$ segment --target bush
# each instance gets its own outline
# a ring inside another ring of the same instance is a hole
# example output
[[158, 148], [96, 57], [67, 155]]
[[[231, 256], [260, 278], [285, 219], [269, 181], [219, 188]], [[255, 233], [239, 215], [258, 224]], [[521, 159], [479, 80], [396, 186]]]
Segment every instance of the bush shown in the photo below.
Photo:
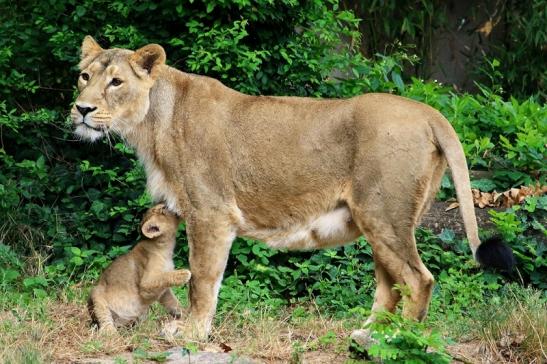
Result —
[[[372, 358], [379, 359], [383, 363], [389, 364], [398, 363], [451, 363], [451, 357], [446, 353], [445, 348], [446, 344], [438, 332], [430, 332], [423, 323], [405, 319], [398, 315], [387, 312], [380, 312], [378, 315], [378, 321], [371, 323], [368, 327], [372, 332], [372, 344], [367, 351]], [[363, 349], [354, 345], [353, 348], [358, 352]]]
[[[137, 238], [137, 227], [140, 217], [150, 201], [144, 190], [144, 175], [132, 152], [120, 143], [107, 141], [93, 145], [82, 144], [72, 139], [70, 122], [65, 116], [73, 97], [80, 42], [85, 34], [92, 34], [106, 47], [118, 46], [135, 48], [152, 41], [165, 45], [169, 61], [180, 68], [217, 77], [230, 86], [249, 93], [339, 96], [347, 96], [367, 90], [394, 90], [401, 85], [400, 72], [404, 54], [382, 58], [380, 62], [365, 59], [356, 51], [354, 43], [342, 41], [358, 37], [355, 18], [351, 12], [339, 10], [335, 2], [310, 2], [300, 6], [292, 1], [275, 2], [260, 1], [252, 5], [242, 2], [179, 3], [165, 0], [162, 4], [85, 1], [75, 5], [67, 0], [52, 4], [19, 2], [6, 8], [6, 21], [0, 23], [0, 28], [6, 36], [0, 39], [0, 49], [5, 58], [1, 80], [6, 99], [0, 103], [0, 125], [3, 129], [0, 153], [0, 211], [6, 244], [27, 255], [35, 248], [48, 257], [49, 273], [61, 277], [96, 277], [109, 258], [121, 252], [117, 247], [132, 244]], [[239, 239], [234, 249], [247, 243]], [[162, 22], [148, 22], [156, 17]]]
[[545, 21], [547, 17], [547, 8], [542, 0], [529, 0], [527, 1], [509, 2], [503, 5], [505, 11], [506, 35], [503, 44], [495, 46], [489, 58], [485, 59], [483, 66], [478, 71], [490, 78], [490, 87], [499, 86], [513, 96], [526, 98], [532, 95], [544, 103], [547, 98], [547, 92], [546, 88], [547, 70], [545, 60], [545, 47], [547, 43], [547, 33], [545, 29]]
[[546, 256], [547, 246], [547, 230], [545, 226], [545, 221], [547, 221], [547, 196], [539, 197], [531, 196], [526, 199], [523, 205], [516, 205], [502, 212], [491, 210], [492, 220], [501, 234], [511, 245], [517, 259], [517, 265], [519, 272], [520, 278], [526, 285], [530, 283], [541, 289], [547, 289], [547, 260]]
[[544, 161], [546, 149], [547, 117], [547, 108], [532, 98], [520, 102], [513, 98], [507, 101], [493, 91], [483, 87], [478, 95], [464, 94], [456, 94], [448, 88], [436, 83], [426, 83], [414, 78], [409, 86], [404, 90], [403, 95], [428, 104], [439, 110], [453, 125], [460, 138], [470, 167], [480, 169], [496, 170], [495, 177], [506, 187], [534, 184], [538, 179], [542, 185], [546, 184], [546, 167]]
[[[358, 51], [358, 21], [351, 11], [340, 10], [336, 1], [313, 1], [300, 4], [291, 0], [275, 2], [260, 0], [251, 4], [245, 1], [178, 2], [167, 0], [160, 2], [102, 2], [87, 0], [76, 4], [72, 1], [7, 3], [0, 1], [3, 17], [0, 42], [0, 79], [3, 100], [0, 104], [0, 212], [3, 243], [18, 253], [37, 258], [22, 273], [45, 275], [56, 282], [85, 278], [95, 278], [109, 261], [138, 239], [138, 220], [151, 201], [144, 190], [145, 176], [132, 151], [116, 140], [89, 145], [73, 140], [70, 123], [66, 115], [73, 97], [80, 42], [85, 34], [92, 34], [106, 47], [118, 46], [135, 48], [154, 41], [165, 46], [171, 64], [181, 69], [210, 75], [239, 90], [250, 93], [335, 97], [347, 97], [371, 91], [398, 93], [427, 103], [439, 109], [453, 123], [461, 138], [471, 167], [499, 168], [497, 183], [509, 186], [545, 178], [543, 163], [546, 108], [532, 99], [506, 101], [494, 92], [484, 88], [479, 95], [457, 94], [439, 84], [413, 79], [406, 83], [402, 73], [406, 65], [418, 61], [396, 45], [392, 54], [366, 59]], [[272, 251], [245, 239], [235, 241], [228, 273], [243, 282], [260, 282], [253, 286], [258, 295], [274, 291], [273, 298], [296, 299], [316, 294], [331, 307], [347, 308], [372, 288], [370, 250], [364, 242], [338, 249], [314, 253], [291, 253]], [[179, 237], [179, 256], [186, 257], [185, 234], [182, 228]]]

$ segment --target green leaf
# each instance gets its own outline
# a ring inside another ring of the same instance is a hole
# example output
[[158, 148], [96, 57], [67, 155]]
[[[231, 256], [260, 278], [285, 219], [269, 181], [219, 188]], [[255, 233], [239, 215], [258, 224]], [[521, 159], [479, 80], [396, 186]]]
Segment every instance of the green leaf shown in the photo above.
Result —
[[4, 270], [5, 269], [0, 269], [0, 275], [2, 278], [2, 282], [7, 283], [9, 283], [17, 279], [20, 275], [21, 274], [17, 271], [12, 269], [8, 269]]
[[76, 8], [75, 12], [78, 17], [81, 18], [86, 14], [86, 8], [84, 6], [78, 5]]
[[24, 279], [22, 284], [26, 287], [31, 287], [42, 286], [44, 287], [48, 286], [47, 281], [44, 277], [40, 276], [36, 276], [32, 277], [29, 277]]
[[490, 179], [484, 178], [485, 179], [472, 180], [471, 183], [471, 188], [478, 189], [481, 191], [486, 192], [490, 192], [494, 190], [497, 186], [495, 182]]
[[441, 240], [446, 243], [453, 242], [455, 238], [455, 234], [453, 230], [451, 229], [443, 229], [441, 233], [441, 234], [438, 235]]
[[72, 255], [76, 256], [80, 256], [81, 254], [81, 249], [77, 247], [70, 247], [69, 250]]
[[399, 90], [399, 92], [403, 93], [405, 87], [401, 77], [399, 73], [395, 71], [392, 71], [391, 74], [392, 81], [394, 82], [396, 86]]
[[212, 1], [210, 1], [207, 5], [206, 11], [208, 12], [206, 13], [211, 13], [214, 9], [216, 7], [216, 3]]

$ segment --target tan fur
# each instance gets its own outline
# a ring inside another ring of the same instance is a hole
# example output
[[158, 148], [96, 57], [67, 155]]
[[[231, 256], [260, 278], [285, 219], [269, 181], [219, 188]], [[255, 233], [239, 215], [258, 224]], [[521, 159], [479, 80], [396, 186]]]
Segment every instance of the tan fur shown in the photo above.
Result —
[[[76, 134], [93, 141], [113, 129], [135, 148], [146, 169], [149, 190], [155, 201], [163, 201], [186, 220], [190, 249], [190, 264], [193, 278], [190, 286], [191, 322], [198, 336], [207, 336], [214, 313], [221, 280], [233, 239], [239, 235], [263, 240], [271, 246], [293, 249], [312, 249], [330, 247], [349, 242], [363, 233], [373, 248], [378, 286], [373, 310], [393, 309], [401, 297], [391, 289], [395, 283], [409, 286], [412, 295], [405, 297], [404, 314], [419, 319], [426, 314], [433, 284], [432, 276], [420, 260], [414, 240], [414, 230], [437, 190], [448, 161], [452, 170], [469, 240], [474, 253], [479, 244], [466, 163], [462, 148], [452, 127], [440, 113], [428, 106], [408, 99], [387, 94], [368, 94], [348, 99], [319, 99], [292, 97], [249, 96], [230, 89], [214, 79], [181, 72], [162, 63], [165, 58], [164, 50], [155, 44], [133, 51], [119, 49], [99, 50], [91, 37], [86, 37], [82, 46], [81, 71], [92, 75], [88, 82], [79, 81], [80, 95], [75, 103], [98, 108], [86, 116], [86, 122], [100, 129], [94, 131], [82, 124], [83, 116], [73, 109]], [[114, 74], [125, 82], [119, 87], [107, 86]], [[179, 330], [187, 331], [181, 323]]]
[[147, 238], [137, 244], [130, 252], [117, 258], [102, 274], [96, 287], [93, 288], [88, 302], [88, 308], [93, 321], [97, 323], [101, 331], [108, 332], [115, 332], [117, 327], [132, 323], [146, 315], [150, 305], [158, 300], [170, 314], [179, 318], [182, 312], [179, 302], [169, 287], [186, 284], [191, 275], [189, 270], [175, 270], [172, 257], [179, 220], [174, 214], [166, 210], [165, 205], [161, 204], [152, 208], [145, 214], [141, 226], [142, 233]]

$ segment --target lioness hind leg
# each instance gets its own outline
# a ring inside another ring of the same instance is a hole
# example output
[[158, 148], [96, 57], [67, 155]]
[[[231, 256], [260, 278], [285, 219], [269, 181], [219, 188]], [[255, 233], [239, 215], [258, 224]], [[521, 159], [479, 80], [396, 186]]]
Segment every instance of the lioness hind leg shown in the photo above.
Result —
[[[396, 282], [384, 267], [380, 261], [374, 255], [375, 267], [375, 274], [377, 286], [375, 292], [373, 305], [371, 310], [371, 314], [365, 323], [365, 328], [370, 323], [376, 320], [376, 313], [382, 311], [394, 312], [401, 298], [400, 291], [393, 289]], [[355, 330], [350, 337], [359, 345], [368, 349], [371, 344], [372, 344], [371, 333], [369, 329], [364, 329], [360, 330]]]
[[375, 293], [373, 305], [371, 310], [372, 314], [367, 321], [367, 323], [374, 320], [374, 313], [378, 311], [386, 310], [393, 313], [401, 298], [400, 291], [393, 289], [396, 282], [383, 265], [376, 257], [374, 257], [375, 265], [375, 274], [377, 286]]
[[[408, 318], [421, 320], [426, 316], [434, 283], [433, 276], [425, 266], [418, 255], [414, 235], [413, 225], [400, 222], [400, 226], [383, 222], [375, 221], [373, 225], [361, 222], [357, 218], [357, 223], [362, 225], [366, 237], [372, 246], [375, 264], [376, 275], [378, 284], [375, 296], [375, 300], [372, 311], [385, 310], [393, 311], [401, 294], [403, 298], [403, 315]], [[400, 292], [394, 289], [395, 283], [402, 287]], [[374, 320], [374, 312], [368, 322]]]
[[[432, 276], [420, 259], [417, 249], [414, 234], [415, 228], [435, 194], [446, 166], [446, 162], [435, 144], [431, 142], [431, 131], [427, 123], [412, 122], [400, 124], [394, 129], [390, 129], [390, 122], [386, 120], [385, 132], [370, 136], [363, 130], [363, 136], [368, 142], [356, 156], [353, 178], [347, 202], [353, 219], [372, 247], [376, 268], [376, 275], [378, 282], [373, 311], [381, 309], [393, 310], [398, 301], [398, 296], [391, 292], [395, 284], [409, 287], [402, 290], [404, 316], [419, 320], [425, 317], [431, 296], [434, 281]], [[378, 152], [373, 158], [369, 155], [371, 150]], [[394, 140], [404, 135], [396, 144]], [[374, 312], [368, 321], [374, 320]]]
[[[381, 229], [363, 227], [364, 234], [372, 246], [375, 264], [375, 270], [377, 281], [377, 286], [371, 314], [365, 324], [365, 329], [353, 331], [351, 337], [356, 343], [367, 350], [373, 342], [370, 329], [366, 327], [368, 323], [375, 321], [377, 317], [377, 312], [384, 310], [393, 312], [402, 295], [403, 298], [403, 316], [411, 319], [422, 320], [427, 313], [434, 282], [433, 277], [423, 264], [418, 254], [415, 243], [412, 229], [405, 228], [410, 231], [405, 234], [401, 231], [397, 232], [388, 225], [383, 225]], [[408, 288], [396, 289], [395, 283]], [[357, 220], [358, 224], [365, 226]]]

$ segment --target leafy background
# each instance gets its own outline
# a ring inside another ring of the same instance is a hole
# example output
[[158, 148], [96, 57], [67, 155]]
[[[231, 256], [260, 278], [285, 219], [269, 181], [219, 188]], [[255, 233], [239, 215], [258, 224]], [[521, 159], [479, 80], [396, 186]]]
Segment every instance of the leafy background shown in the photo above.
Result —
[[[151, 42], [162, 44], [167, 51], [169, 64], [180, 69], [217, 78], [229, 86], [250, 94], [295, 95], [317, 97], [347, 97], [368, 92], [389, 92], [422, 101], [440, 110], [453, 125], [462, 141], [470, 168], [493, 171], [485, 185], [500, 190], [522, 185], [545, 185], [547, 110], [545, 106], [545, 7], [537, 0], [503, 5], [508, 29], [505, 47], [495, 47], [475, 65], [479, 81], [474, 94], [458, 92], [451, 86], [428, 80], [423, 62], [428, 33], [443, 25], [429, 16], [443, 9], [438, 1], [362, 1], [362, 21], [349, 6], [334, 1], [262, 0], [157, 1], [10, 1], [0, 0], [0, 237], [0, 292], [18, 292], [22, 301], [48, 296], [48, 287], [95, 279], [111, 260], [129, 249], [138, 238], [138, 222], [151, 201], [144, 188], [145, 176], [132, 151], [117, 140], [90, 145], [74, 139], [67, 113], [76, 93], [75, 85], [80, 42], [87, 33], [95, 37], [103, 46], [136, 48]], [[363, 239], [342, 248], [315, 252], [280, 252], [246, 239], [235, 240], [220, 301], [233, 302], [233, 298], [268, 302], [275, 306], [314, 299], [336, 314], [355, 312], [355, 307], [369, 302], [374, 286], [371, 250]], [[466, 243], [447, 230], [440, 237], [424, 230], [416, 234], [424, 261], [438, 279], [432, 310], [438, 312], [461, 312], [476, 301], [501, 290], [503, 281], [512, 280], [546, 289], [546, 222], [547, 201], [545, 197], [531, 197], [521, 206], [493, 213], [494, 224], [516, 252], [519, 268], [518, 277], [479, 271], [471, 261]], [[185, 265], [188, 250], [183, 226], [178, 237], [177, 265]], [[447, 177], [440, 195], [445, 199], [454, 193]], [[6, 295], [0, 301], [2, 308], [14, 304]], [[385, 29], [382, 40], [370, 32], [379, 28]], [[363, 36], [369, 40], [366, 52], [362, 48]]]
[[[87, 33], [95, 37], [103, 47], [137, 47], [154, 42], [165, 46], [169, 64], [180, 69], [217, 78], [229, 86], [246, 93], [322, 97], [347, 97], [368, 92], [389, 92], [422, 101], [440, 110], [454, 126], [464, 147], [470, 168], [489, 171], [490, 177], [472, 182], [485, 191], [502, 190], [523, 185], [545, 185], [547, 110], [545, 106], [545, 78], [546, 10], [542, 1], [502, 2], [499, 12], [505, 19], [505, 38], [472, 64], [477, 78], [473, 93], [460, 92], [457, 88], [427, 79], [431, 34], [442, 29], [447, 9], [441, 1], [307, 1], [290, 0], [126, 1], [0, 1], [0, 168], [0, 306], [4, 310], [64, 293], [57, 289], [82, 282], [88, 286], [115, 257], [125, 252], [138, 240], [138, 222], [151, 201], [145, 190], [145, 175], [133, 152], [117, 140], [88, 144], [75, 140], [67, 113], [74, 98], [80, 43]], [[277, 308], [312, 300], [333, 316], [366, 315], [374, 288], [372, 252], [364, 239], [340, 248], [313, 252], [289, 252], [269, 249], [261, 243], [238, 238], [233, 246], [220, 297], [220, 314], [243, 302], [254, 308], [258, 301]], [[503, 311], [512, 306], [505, 283], [512, 281], [538, 289], [543, 303], [547, 281], [546, 236], [547, 198], [531, 196], [521, 205], [491, 213], [496, 230], [483, 234], [500, 233], [515, 251], [519, 270], [511, 275], [480, 271], [472, 261], [467, 243], [448, 229], [438, 236], [420, 229], [416, 236], [423, 260], [437, 279], [431, 307], [431, 320], [453, 323], [452, 335], [461, 322], [491, 313], [473, 310], [479, 301]], [[375, 353], [386, 360], [424, 359], [423, 346], [439, 347], [439, 337], [424, 334], [425, 327], [411, 326], [408, 331], [395, 329], [409, 324], [392, 316], [393, 327], [378, 328], [391, 335], [401, 334], [398, 343], [381, 341]], [[187, 265], [188, 249], [183, 225], [178, 234], [177, 266]], [[445, 199], [454, 195], [450, 179], [445, 177], [439, 197]], [[416, 356], [405, 348], [417, 346]], [[303, 314], [297, 307], [292, 316]]]

